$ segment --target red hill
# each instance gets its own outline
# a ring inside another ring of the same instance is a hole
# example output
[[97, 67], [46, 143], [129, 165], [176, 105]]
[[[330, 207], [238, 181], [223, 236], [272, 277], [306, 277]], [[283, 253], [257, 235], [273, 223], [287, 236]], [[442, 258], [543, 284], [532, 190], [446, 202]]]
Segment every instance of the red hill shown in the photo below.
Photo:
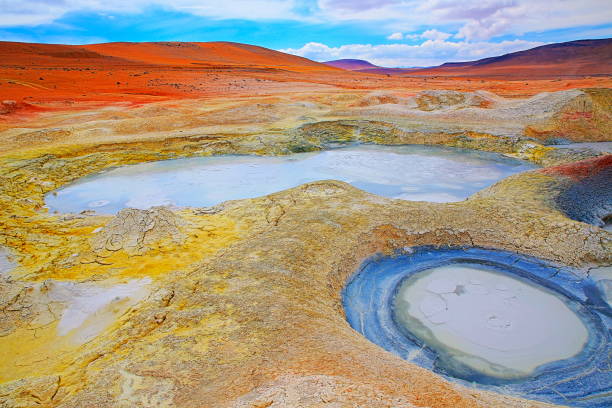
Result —
[[38, 107], [47, 102], [62, 101], [59, 106], [70, 106], [75, 100], [86, 101], [134, 101], [145, 102], [168, 98], [239, 94], [258, 92], [264, 80], [266, 85], [272, 88], [282, 86], [283, 82], [306, 80], [312, 77], [348, 74], [342, 70], [304, 58], [252, 45], [224, 42], [193, 43], [189, 42], [113, 43], [82, 45], [72, 45], [0, 42], [0, 101], [8, 101], [10, 109], [0, 105], [0, 112], [22, 110], [36, 102]]
[[0, 42], [0, 66], [52, 66], [61, 67], [86, 66], [90, 68], [100, 68], [109, 65], [134, 66], [139, 65], [184, 67], [215, 66], [275, 68], [298, 72], [317, 71], [336, 71], [333, 67], [304, 58], [272, 50], [257, 46], [227, 42], [207, 42], [203, 43], [173, 42], [131, 43], [127, 42], [84, 45], [37, 44], [33, 43]]
[[134, 43], [121, 42], [86, 45], [80, 48], [104, 55], [154, 65], [187, 66], [240, 66], [274, 68], [300, 72], [309, 71], [329, 71], [333, 69], [323, 64], [304, 58], [257, 46], [228, 42], [168, 42]]

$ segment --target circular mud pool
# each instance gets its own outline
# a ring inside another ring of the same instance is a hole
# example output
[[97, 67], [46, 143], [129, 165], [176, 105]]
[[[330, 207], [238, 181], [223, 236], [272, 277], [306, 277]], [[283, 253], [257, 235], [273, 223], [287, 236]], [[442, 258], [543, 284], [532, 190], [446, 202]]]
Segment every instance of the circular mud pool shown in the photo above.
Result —
[[169, 160], [125, 166], [87, 177], [47, 195], [46, 203], [50, 210], [64, 213], [95, 209], [99, 213], [113, 213], [127, 207], [145, 209], [157, 205], [196, 206], [211, 206], [227, 200], [251, 198], [273, 193], [309, 182], [330, 179], [344, 181], [366, 191], [388, 197], [409, 200], [443, 202], [459, 201], [509, 175], [535, 168], [532, 164], [493, 153], [443, 147], [407, 145], [400, 146], [354, 145], [319, 152], [299, 153], [288, 156], [219, 156]]
[[609, 407], [612, 403], [610, 326], [612, 315], [604, 285], [594, 279], [581, 279], [572, 270], [512, 253], [473, 248], [465, 249], [436, 249], [422, 247], [409, 254], [399, 254], [395, 256], [375, 256], [366, 261], [348, 283], [343, 292], [343, 301], [347, 320], [352, 327], [374, 343], [403, 358], [459, 382], [513, 395], [565, 405], [584, 407]]

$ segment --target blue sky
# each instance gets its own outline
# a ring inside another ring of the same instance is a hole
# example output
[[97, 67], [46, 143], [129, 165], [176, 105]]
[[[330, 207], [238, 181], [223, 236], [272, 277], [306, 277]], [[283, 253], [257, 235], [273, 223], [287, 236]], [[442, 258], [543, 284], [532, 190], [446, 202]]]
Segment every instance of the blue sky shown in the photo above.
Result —
[[76, 44], [119, 41], [233, 41], [260, 45], [321, 61], [342, 58], [361, 58], [385, 66], [428, 66], [450, 61], [471, 60], [529, 48], [547, 43], [589, 38], [612, 38], [612, 3], [607, 0], [282, 0], [58, 0], [0, 0], [0, 40]]

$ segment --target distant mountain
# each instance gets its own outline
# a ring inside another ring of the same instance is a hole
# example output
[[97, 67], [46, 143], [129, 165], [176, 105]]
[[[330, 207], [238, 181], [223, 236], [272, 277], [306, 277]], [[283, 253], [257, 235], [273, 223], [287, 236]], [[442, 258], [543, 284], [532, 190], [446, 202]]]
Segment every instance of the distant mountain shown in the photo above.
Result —
[[602, 39], [598, 40], [580, 40], [546, 45], [527, 50], [507, 54], [500, 56], [465, 62], [451, 62], [435, 67], [412, 71], [409, 75], [471, 76], [499, 76], [522, 77], [547, 77], [570, 76], [598, 75], [605, 74], [612, 75], [612, 39]]
[[334, 67], [352, 71], [370, 74], [389, 75], [400, 75], [405, 74], [419, 68], [388, 68], [375, 65], [365, 60], [355, 59], [340, 59], [331, 61], [323, 62], [323, 64]]
[[70, 67], [81, 66], [91, 68], [114, 66], [138, 66], [209, 67], [252, 68], [279, 69], [300, 72], [323, 71], [337, 71], [333, 67], [301, 57], [257, 46], [230, 42], [122, 42], [82, 45], [39, 44], [33, 43], [0, 42], [0, 66], [8, 65], [45, 67], [50, 66]]
[[400, 75], [408, 73], [413, 71], [423, 69], [421, 68], [393, 68], [375, 67], [377, 68], [360, 69], [355, 71], [359, 72], [372, 74], [389, 75]]
[[330, 66], [347, 70], [355, 71], [359, 71], [368, 69], [383, 68], [370, 63], [368, 61], [357, 59], [340, 59], [331, 61], [323, 62], [323, 64]]

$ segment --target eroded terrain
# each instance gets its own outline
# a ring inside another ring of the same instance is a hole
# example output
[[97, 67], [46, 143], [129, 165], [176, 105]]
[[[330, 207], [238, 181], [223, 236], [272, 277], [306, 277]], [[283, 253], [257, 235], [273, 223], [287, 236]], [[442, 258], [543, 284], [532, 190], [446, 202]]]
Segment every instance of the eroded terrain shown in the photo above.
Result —
[[[383, 91], [329, 91], [248, 98], [168, 101], [133, 107], [114, 106], [78, 111], [49, 112], [10, 123], [0, 134], [0, 237], [2, 274], [0, 304], [4, 316], [0, 323], [0, 402], [7, 407], [227, 406], [246, 407], [323, 406], [438, 407], [545, 406], [540, 403], [460, 385], [380, 349], [353, 330], [346, 321], [341, 301], [342, 288], [364, 259], [378, 253], [391, 254], [424, 245], [493, 248], [533, 256], [576, 269], [577, 279], [586, 279], [591, 269], [612, 265], [612, 235], [603, 228], [608, 209], [599, 201], [612, 167], [612, 155], [592, 148], [557, 149], [551, 143], [609, 141], [612, 97], [608, 88], [570, 90], [510, 100], [487, 92], [427, 91], [413, 95]], [[409, 202], [370, 194], [339, 181], [312, 182], [263, 197], [226, 202], [213, 207], [124, 209], [115, 216], [86, 211], [75, 214], [52, 214], [44, 207], [44, 195], [87, 175], [118, 166], [175, 158], [227, 154], [283, 155], [317, 150], [347, 142], [387, 144], [435, 144], [499, 152], [543, 166], [505, 179], [463, 201], [454, 203]], [[572, 210], [576, 206], [589, 209], [586, 214]]]

